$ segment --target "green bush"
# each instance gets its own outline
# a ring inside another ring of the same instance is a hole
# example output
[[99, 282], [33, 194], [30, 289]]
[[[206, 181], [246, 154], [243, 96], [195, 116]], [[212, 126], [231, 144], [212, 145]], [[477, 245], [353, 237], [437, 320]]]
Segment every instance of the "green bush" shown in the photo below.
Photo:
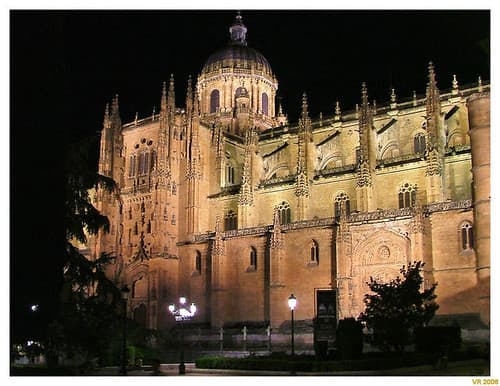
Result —
[[301, 356], [281, 358], [266, 357], [238, 358], [212, 357], [204, 357], [200, 358], [195, 361], [197, 368], [223, 369], [246, 370], [262, 370], [289, 371], [293, 370], [303, 372], [328, 372], [341, 371], [364, 370], [379, 370], [418, 365], [429, 363], [427, 355], [418, 354], [390, 357], [381, 356], [354, 360], [330, 361], [321, 361], [309, 356]]
[[363, 327], [361, 323], [353, 318], [347, 318], [339, 321], [336, 333], [336, 345], [341, 355], [341, 359], [355, 359], [361, 356], [363, 348], [363, 333], [362, 331]]

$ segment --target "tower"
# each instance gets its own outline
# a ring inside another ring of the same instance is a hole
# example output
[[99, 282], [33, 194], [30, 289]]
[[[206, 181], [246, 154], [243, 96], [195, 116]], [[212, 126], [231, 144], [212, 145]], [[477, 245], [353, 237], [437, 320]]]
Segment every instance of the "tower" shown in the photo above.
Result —
[[243, 22], [240, 14], [238, 14], [229, 29], [230, 37], [228, 45], [212, 54], [207, 60], [198, 78], [197, 86], [200, 99], [200, 112], [204, 119], [214, 123], [217, 119], [226, 130], [244, 136], [244, 131], [248, 117], [253, 117], [255, 126], [260, 130], [278, 125], [278, 119], [275, 109], [275, 101], [278, 83], [269, 63], [265, 57], [258, 51], [248, 46], [246, 38], [247, 29]]

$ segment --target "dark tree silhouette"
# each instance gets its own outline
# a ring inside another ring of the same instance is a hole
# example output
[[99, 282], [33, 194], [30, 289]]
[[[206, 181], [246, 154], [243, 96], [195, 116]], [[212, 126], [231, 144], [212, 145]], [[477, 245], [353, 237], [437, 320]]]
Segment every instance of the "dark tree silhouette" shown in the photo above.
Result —
[[418, 327], [424, 326], [431, 320], [439, 306], [435, 301], [436, 295], [434, 294], [437, 283], [433, 284], [430, 288], [422, 290], [423, 279], [421, 273], [424, 262], [412, 262], [407, 268], [403, 266], [400, 271], [403, 277], [399, 276], [387, 283], [380, 283], [371, 277], [368, 283], [372, 293], [366, 294], [364, 301], [367, 309], [358, 317], [361, 321], [365, 322], [368, 328], [373, 329], [374, 344], [386, 351], [394, 350], [400, 352], [404, 351], [404, 346], [409, 343], [412, 332]]
[[49, 327], [47, 351], [49, 364], [56, 363], [59, 356], [71, 357], [78, 353], [80, 360], [98, 357], [107, 349], [118, 326], [121, 299], [119, 289], [105, 276], [105, 267], [114, 257], [104, 253], [94, 260], [89, 260], [73, 245], [74, 241], [85, 243], [88, 235], [94, 235], [101, 230], [107, 231], [109, 227], [108, 219], [93, 206], [89, 191], [93, 189], [104, 189], [113, 195], [115, 184], [111, 178], [98, 174], [90, 165], [89, 157], [95, 144], [92, 138], [80, 142], [69, 147], [66, 168], [67, 185], [65, 190], [64, 221], [66, 236], [66, 244], [62, 270], [62, 283], [59, 298], [59, 311]]

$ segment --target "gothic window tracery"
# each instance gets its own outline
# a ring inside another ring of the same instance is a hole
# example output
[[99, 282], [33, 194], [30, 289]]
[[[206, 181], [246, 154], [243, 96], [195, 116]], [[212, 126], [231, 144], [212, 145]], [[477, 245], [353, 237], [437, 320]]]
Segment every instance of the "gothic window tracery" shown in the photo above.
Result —
[[136, 168], [136, 155], [134, 154], [129, 157], [129, 177], [131, 177], [135, 176]]
[[404, 183], [400, 188], [398, 196], [399, 196], [399, 208], [406, 208], [414, 206], [416, 202], [417, 187], [416, 185], [412, 185], [408, 183]]
[[347, 215], [351, 214], [350, 213], [350, 200], [348, 195], [344, 192], [340, 192], [335, 198], [334, 203], [334, 216], [336, 217], [340, 217], [342, 207], [345, 208], [346, 214]]
[[464, 251], [472, 250], [474, 247], [473, 231], [473, 227], [471, 223], [467, 221], [461, 224], [460, 229], [461, 250]]
[[237, 215], [233, 210], [229, 210], [226, 214], [224, 220], [224, 229], [225, 231], [229, 230], [233, 230], [237, 229]]
[[414, 138], [414, 152], [417, 153], [423, 154], [425, 152], [426, 146], [426, 142], [425, 135], [422, 133], [417, 133]]
[[226, 170], [225, 179], [226, 185], [233, 185], [235, 182], [235, 172], [233, 164], [230, 162], [228, 162], [226, 166]]
[[286, 201], [282, 201], [277, 207], [279, 215], [280, 223], [280, 224], [284, 225], [285, 224], [291, 223], [291, 210], [289, 205]]

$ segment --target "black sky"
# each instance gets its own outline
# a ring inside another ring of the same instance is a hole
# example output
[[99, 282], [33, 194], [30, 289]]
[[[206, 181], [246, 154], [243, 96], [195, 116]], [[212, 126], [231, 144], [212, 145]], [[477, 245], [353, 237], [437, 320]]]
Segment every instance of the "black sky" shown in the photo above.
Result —
[[[141, 118], [150, 115], [154, 105], [158, 109], [162, 84], [173, 72], [176, 82], [177, 105], [183, 105], [188, 75], [197, 76], [209, 55], [229, 41], [228, 29], [235, 16], [234, 10], [199, 11], [11, 11], [11, 275], [12, 314], [15, 324], [26, 317], [27, 305], [53, 295], [51, 266], [43, 263], [59, 252], [56, 245], [61, 230], [58, 222], [64, 197], [62, 191], [64, 152], [67, 144], [96, 134], [101, 128], [105, 104], [118, 92], [123, 122], [132, 121], [137, 111]], [[410, 98], [414, 89], [419, 95], [425, 92], [428, 61], [432, 60], [436, 66], [438, 85], [442, 90], [451, 87], [452, 75], [456, 74], [460, 84], [476, 82], [479, 75], [489, 81], [489, 49], [490, 11], [284, 11], [242, 11], [243, 20], [248, 29], [247, 42], [267, 58], [277, 76], [284, 109], [293, 122], [299, 114], [302, 92], [308, 93], [311, 116], [332, 114], [337, 99], [343, 110], [353, 109], [359, 99], [361, 82], [367, 82], [369, 96], [380, 104], [388, 101], [391, 88], [395, 88], [398, 98]]]

